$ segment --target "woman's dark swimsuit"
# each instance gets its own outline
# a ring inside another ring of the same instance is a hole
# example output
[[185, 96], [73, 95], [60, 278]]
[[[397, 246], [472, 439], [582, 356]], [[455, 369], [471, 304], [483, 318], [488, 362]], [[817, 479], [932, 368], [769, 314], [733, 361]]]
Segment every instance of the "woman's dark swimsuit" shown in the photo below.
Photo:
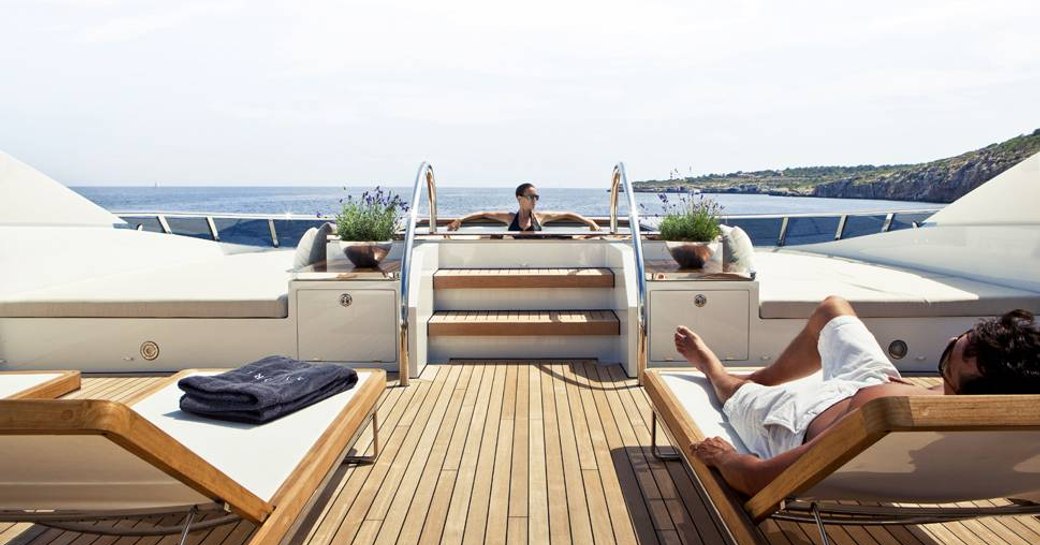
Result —
[[521, 229], [519, 223], [519, 212], [514, 215], [513, 219], [508, 228], [508, 231], [519, 231], [524, 232], [541, 231], [542, 229], [536, 218], [536, 216], [532, 213], [531, 220], [531, 225], [529, 229]]

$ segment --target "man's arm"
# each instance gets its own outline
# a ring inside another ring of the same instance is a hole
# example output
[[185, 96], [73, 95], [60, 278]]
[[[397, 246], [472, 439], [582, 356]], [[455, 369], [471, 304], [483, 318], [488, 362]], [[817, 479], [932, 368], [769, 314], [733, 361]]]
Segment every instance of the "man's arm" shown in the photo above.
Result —
[[548, 223], [561, 220], [568, 220], [577, 221], [586, 224], [591, 230], [595, 231], [600, 229], [599, 225], [594, 221], [582, 215], [572, 212], [545, 212], [539, 214], [539, 218], [542, 224]]
[[735, 489], [750, 497], [758, 493], [790, 466], [814, 444], [820, 436], [812, 440], [777, 456], [765, 460], [749, 454], [740, 454], [726, 441], [718, 437], [712, 437], [694, 445], [694, 454], [706, 465], [717, 468], [727, 483]]

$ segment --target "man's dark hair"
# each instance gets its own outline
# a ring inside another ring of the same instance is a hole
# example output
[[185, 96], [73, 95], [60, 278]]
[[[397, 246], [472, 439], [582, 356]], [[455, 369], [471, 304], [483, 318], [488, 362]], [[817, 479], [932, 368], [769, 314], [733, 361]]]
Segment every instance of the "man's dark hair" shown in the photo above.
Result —
[[964, 381], [959, 390], [963, 394], [1040, 394], [1040, 324], [1036, 323], [1033, 313], [1020, 309], [1006, 313], [1000, 317], [979, 322], [972, 330], [963, 357], [975, 357], [980, 375]]
[[535, 187], [533, 183], [525, 183], [518, 185], [515, 191], [515, 196], [519, 197], [524, 195], [527, 189]]

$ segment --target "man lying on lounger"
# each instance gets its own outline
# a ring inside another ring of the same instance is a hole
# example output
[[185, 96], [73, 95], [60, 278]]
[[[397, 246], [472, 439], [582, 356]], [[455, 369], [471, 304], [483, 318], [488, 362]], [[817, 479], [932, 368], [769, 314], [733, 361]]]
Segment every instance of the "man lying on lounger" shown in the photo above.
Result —
[[[1017, 310], [996, 318], [979, 322], [973, 328], [950, 340], [938, 364], [943, 383], [933, 388], [918, 387], [904, 380], [846, 300], [832, 295], [815, 309], [807, 324], [774, 363], [745, 377], [731, 375], [698, 335], [686, 327], [678, 327], [675, 336], [676, 350], [709, 379], [730, 423], [752, 454], [740, 454], [729, 443], [716, 436], [693, 445], [695, 454], [703, 463], [717, 468], [732, 487], [748, 495], [756, 494], [804, 453], [845, 415], [876, 398], [890, 396], [975, 394], [1040, 394], [1040, 326], [1029, 311]], [[822, 369], [823, 382], [791, 382]]]

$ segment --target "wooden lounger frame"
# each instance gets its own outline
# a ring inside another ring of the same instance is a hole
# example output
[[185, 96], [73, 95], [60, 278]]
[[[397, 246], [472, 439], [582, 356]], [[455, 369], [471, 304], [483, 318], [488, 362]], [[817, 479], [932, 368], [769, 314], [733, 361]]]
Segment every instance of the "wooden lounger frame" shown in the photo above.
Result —
[[7, 375], [56, 374], [60, 375], [44, 382], [13, 394], [4, 399], [10, 400], [29, 399], [55, 399], [79, 389], [81, 385], [81, 376], [80, 371], [68, 370], [60, 371], [6, 371], [0, 372], [0, 377]]
[[705, 437], [659, 374], [665, 369], [644, 371], [644, 386], [652, 402], [655, 424], [659, 417], [676, 450], [694, 471], [737, 543], [765, 543], [757, 524], [784, 509], [787, 503], [792, 501], [890, 432], [904, 431], [941, 432], [951, 431], [1040, 430], [1040, 395], [1004, 396], [922, 396], [877, 398], [845, 417], [822, 437], [817, 444], [756, 495], [746, 500], [727, 485], [719, 473], [700, 462], [693, 453], [692, 445]]
[[333, 470], [344, 458], [352, 443], [370, 421], [375, 429], [375, 407], [386, 385], [385, 370], [358, 369], [373, 376], [358, 386], [358, 390], [275, 493], [270, 502], [258, 497], [138, 414], [127, 403], [135, 402], [198, 370], [182, 371], [139, 393], [125, 403], [102, 400], [0, 400], [0, 435], [102, 435], [190, 487], [258, 526], [248, 545], [276, 545], [295, 528], [301, 514], [309, 505]]

